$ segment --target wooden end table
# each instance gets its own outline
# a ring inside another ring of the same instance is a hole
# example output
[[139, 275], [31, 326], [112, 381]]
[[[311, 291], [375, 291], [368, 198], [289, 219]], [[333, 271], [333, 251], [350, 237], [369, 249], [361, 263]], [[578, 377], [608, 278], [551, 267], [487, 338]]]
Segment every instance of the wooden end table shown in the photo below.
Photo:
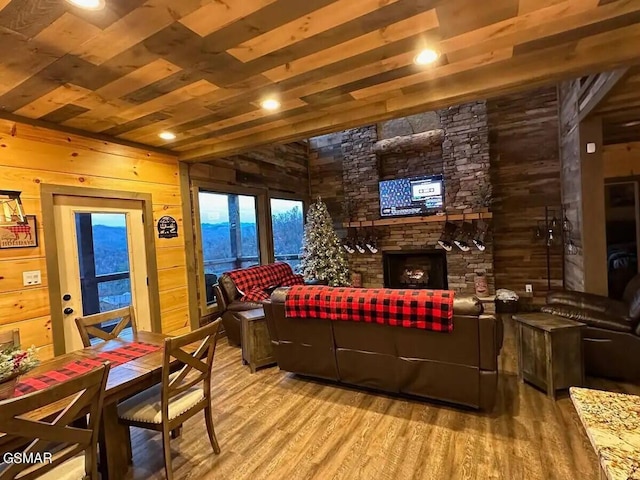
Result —
[[250, 311], [238, 312], [237, 314], [241, 321], [242, 341], [242, 355], [243, 361], [249, 365], [251, 373], [255, 373], [256, 369], [265, 366], [276, 364], [276, 360], [274, 354], [263, 310], [261, 309], [248, 310]]
[[546, 391], [550, 398], [555, 399], [557, 390], [583, 385], [584, 380], [583, 345], [582, 337], [585, 324], [550, 314], [542, 313], [531, 313], [513, 315], [516, 325], [517, 346], [518, 350], [519, 379], [534, 385]]

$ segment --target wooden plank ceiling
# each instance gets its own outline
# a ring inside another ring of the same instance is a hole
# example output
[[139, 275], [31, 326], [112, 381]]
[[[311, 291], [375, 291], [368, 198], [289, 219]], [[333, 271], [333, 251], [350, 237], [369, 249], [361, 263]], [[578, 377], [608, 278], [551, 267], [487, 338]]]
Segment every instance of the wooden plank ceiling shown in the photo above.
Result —
[[640, 66], [634, 66], [628, 70], [626, 74], [613, 88], [596, 110], [594, 114], [602, 117], [603, 125], [603, 139], [605, 144], [613, 144], [633, 142], [640, 142]]
[[[106, 9], [96, 12], [81, 10], [62, 0], [0, 0], [0, 37], [3, 50], [0, 66], [0, 106], [4, 112], [177, 151], [184, 160], [197, 161], [238, 152], [260, 144], [292, 140], [480, 98], [493, 96], [627, 64], [638, 59], [640, 40], [640, 0], [337, 0], [106, 0]], [[435, 65], [418, 67], [412, 61], [421, 48], [433, 48], [441, 54]], [[277, 113], [262, 110], [259, 102], [275, 95], [283, 105]], [[178, 136], [173, 142], [158, 138], [158, 132], [169, 130]]]

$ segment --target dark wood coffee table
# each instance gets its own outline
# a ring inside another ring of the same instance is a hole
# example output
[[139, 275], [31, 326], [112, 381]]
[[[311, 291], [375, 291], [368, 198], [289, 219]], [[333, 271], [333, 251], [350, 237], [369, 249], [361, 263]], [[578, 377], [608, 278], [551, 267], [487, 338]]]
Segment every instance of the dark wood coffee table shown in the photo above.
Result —
[[256, 309], [236, 313], [241, 321], [242, 337], [242, 355], [243, 359], [250, 367], [251, 373], [255, 373], [256, 369], [261, 367], [275, 364], [276, 362], [264, 314], [263, 309]]
[[516, 322], [516, 329], [518, 353], [519, 379], [534, 385], [546, 391], [548, 396], [555, 399], [557, 390], [566, 389], [572, 386], [581, 386], [584, 382], [583, 346], [582, 335], [585, 324], [554, 315], [543, 313], [531, 313], [512, 316]]

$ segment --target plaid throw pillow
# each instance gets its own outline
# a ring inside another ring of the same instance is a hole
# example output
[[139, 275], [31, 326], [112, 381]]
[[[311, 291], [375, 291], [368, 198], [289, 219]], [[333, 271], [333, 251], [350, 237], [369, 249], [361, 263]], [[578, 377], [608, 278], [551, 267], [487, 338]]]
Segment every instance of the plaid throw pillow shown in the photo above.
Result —
[[304, 285], [304, 277], [301, 275], [297, 275], [293, 274], [291, 275], [286, 277], [280, 284], [280, 286], [287, 287], [297, 285]]
[[241, 299], [241, 301], [246, 302], [251, 302], [260, 303], [264, 301], [269, 300], [270, 296], [267, 292], [261, 289], [257, 288], [253, 288], [245, 295]]

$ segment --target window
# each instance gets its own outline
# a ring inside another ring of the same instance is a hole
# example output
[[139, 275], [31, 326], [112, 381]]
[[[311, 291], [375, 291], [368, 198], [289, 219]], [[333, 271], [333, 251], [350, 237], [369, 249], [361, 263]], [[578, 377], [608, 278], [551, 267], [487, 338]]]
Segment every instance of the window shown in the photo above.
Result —
[[131, 289], [126, 214], [75, 213], [77, 234], [83, 311], [84, 316], [113, 310], [131, 305]]
[[260, 256], [257, 217], [256, 209], [257, 203], [255, 196], [200, 191], [198, 195], [202, 249], [202, 255], [207, 306], [215, 303], [212, 286], [216, 283], [220, 275], [227, 271], [239, 268], [244, 268], [260, 264]]
[[[75, 213], [78, 250], [83, 316], [91, 315], [130, 306], [132, 300], [126, 213]], [[114, 320], [102, 323], [102, 329], [109, 331], [115, 327], [119, 320]], [[131, 328], [129, 327], [123, 331], [123, 335], [132, 334]]]
[[300, 264], [300, 255], [302, 246], [304, 229], [303, 208], [303, 202], [298, 200], [292, 200], [272, 198], [271, 203], [272, 227], [273, 233], [274, 253], [276, 261], [283, 261], [289, 264], [296, 272]]

